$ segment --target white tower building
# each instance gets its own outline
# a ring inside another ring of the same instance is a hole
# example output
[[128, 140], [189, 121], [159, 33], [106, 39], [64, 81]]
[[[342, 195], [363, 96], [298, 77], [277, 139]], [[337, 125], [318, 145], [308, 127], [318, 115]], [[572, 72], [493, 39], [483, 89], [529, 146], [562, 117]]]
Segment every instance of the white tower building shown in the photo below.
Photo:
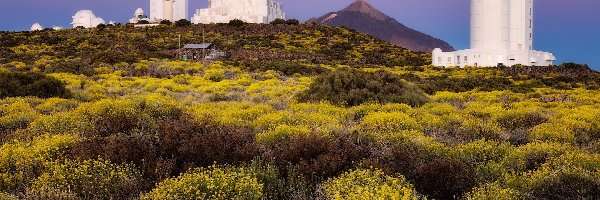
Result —
[[93, 28], [99, 25], [100, 24], [105, 24], [105, 22], [102, 18], [96, 17], [92, 11], [90, 10], [80, 10], [72, 17], [73, 19], [72, 23], [73, 28], [81, 27], [88, 28]]
[[188, 0], [150, 0], [150, 18], [151, 22], [159, 22], [162, 20], [168, 20], [174, 22], [179, 20], [188, 18]]
[[208, 8], [202, 9], [198, 9], [196, 13], [192, 18], [192, 22], [196, 24], [203, 23], [201, 24], [220, 23], [227, 23], [231, 20], [235, 19], [239, 19], [248, 23], [269, 23], [278, 18], [285, 19], [285, 15], [282, 4], [273, 0], [209, 0]]
[[552, 65], [555, 58], [552, 53], [537, 51], [533, 51], [533, 0], [471, 0], [471, 48], [466, 50], [451, 52], [442, 52], [440, 48], [433, 50], [433, 65], [438, 66], [496, 66], [499, 64], [510, 66], [518, 64], [530, 66], [545, 66]]

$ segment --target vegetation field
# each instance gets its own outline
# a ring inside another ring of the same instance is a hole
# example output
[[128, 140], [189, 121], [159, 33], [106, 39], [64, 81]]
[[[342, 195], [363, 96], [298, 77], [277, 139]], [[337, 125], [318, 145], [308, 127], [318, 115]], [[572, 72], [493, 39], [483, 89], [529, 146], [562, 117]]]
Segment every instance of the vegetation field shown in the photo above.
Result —
[[[410, 51], [347, 29], [307, 24], [287, 25], [218, 24], [143, 28], [119, 26], [53, 31], [0, 32], [0, 199], [597, 199], [600, 195], [600, 75], [583, 65], [569, 63], [551, 67], [439, 68], [428, 66], [430, 54]], [[206, 41], [212, 42], [228, 53], [225, 59], [207, 62], [184, 62], [177, 59], [178, 36], [182, 35], [182, 43], [201, 43], [203, 32]]]

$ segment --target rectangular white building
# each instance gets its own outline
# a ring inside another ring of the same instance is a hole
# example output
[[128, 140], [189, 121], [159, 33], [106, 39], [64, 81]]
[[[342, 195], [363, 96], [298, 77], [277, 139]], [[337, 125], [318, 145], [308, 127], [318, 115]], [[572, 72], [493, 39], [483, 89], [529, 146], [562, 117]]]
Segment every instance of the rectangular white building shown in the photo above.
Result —
[[495, 66], [502, 64], [506, 66], [510, 66], [518, 64], [530, 66], [549, 66], [556, 60], [552, 53], [533, 50], [533, 0], [471, 0], [471, 49], [452, 52], [442, 52], [441, 48], [433, 51], [432, 65], [437, 66]]
[[150, 14], [149, 19], [153, 22], [159, 22], [162, 20], [168, 20], [174, 22], [179, 20], [188, 18], [188, 0], [150, 0]]
[[202, 9], [198, 9], [192, 20], [193, 23], [198, 24], [223, 23], [227, 23], [231, 20], [238, 19], [248, 23], [269, 23], [278, 18], [285, 19], [285, 13], [284, 15], [282, 4], [274, 1], [275, 0], [209, 0], [208, 8]]

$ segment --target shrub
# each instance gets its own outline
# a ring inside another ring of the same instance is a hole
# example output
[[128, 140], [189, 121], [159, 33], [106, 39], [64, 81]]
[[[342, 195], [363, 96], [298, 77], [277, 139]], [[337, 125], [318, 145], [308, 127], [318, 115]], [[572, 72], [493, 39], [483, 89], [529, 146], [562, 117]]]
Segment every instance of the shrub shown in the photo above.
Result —
[[510, 90], [516, 92], [528, 92], [532, 91], [532, 88], [525, 86], [518, 86], [513, 84], [511, 80], [505, 77], [490, 77], [492, 78], [481, 76], [469, 76], [465, 78], [457, 78], [445, 76], [435, 76], [419, 81], [419, 85], [423, 90], [429, 94], [433, 94], [438, 91], [465, 92], [470, 91], [476, 89], [483, 91], [497, 91]]
[[173, 23], [171, 21], [167, 20], [161, 20], [159, 24], [164, 25], [170, 25]]
[[417, 170], [417, 177], [415, 181], [415, 188], [421, 193], [426, 195], [431, 198], [440, 199], [456, 199], [460, 197], [465, 193], [471, 190], [476, 184], [477, 176], [469, 169], [470, 168], [458, 160], [443, 158], [439, 158], [425, 164], [425, 165]]
[[237, 28], [244, 26], [245, 24], [245, 22], [239, 19], [233, 19], [235, 20], [230, 20], [228, 24], [230, 26], [235, 27], [239, 27]]
[[316, 181], [320, 179], [335, 176], [355, 166], [355, 162], [367, 157], [369, 152], [368, 151], [369, 140], [345, 133], [338, 133], [330, 137], [325, 137], [318, 134], [298, 135], [285, 140], [281, 140], [262, 146], [266, 150], [262, 154], [264, 161], [273, 162], [278, 169], [283, 170], [282, 174], [286, 174], [286, 170], [289, 166], [296, 167], [299, 173], [313, 181]]
[[44, 168], [44, 163], [52, 160], [61, 158], [64, 154], [66, 149], [70, 146], [78, 142], [78, 137], [70, 135], [59, 135], [51, 136], [45, 135], [34, 138], [31, 142], [21, 142], [15, 141], [4, 144], [0, 148], [0, 191], [11, 192], [9, 193], [18, 194], [24, 192], [25, 188], [40, 175], [40, 170]]
[[98, 24], [96, 27], [96, 29], [103, 30], [108, 26], [104, 24]]
[[498, 186], [494, 186], [496, 191], [514, 191], [518, 192], [518, 196], [528, 199], [593, 199], [600, 195], [600, 175], [597, 173], [600, 168], [600, 155], [580, 152], [572, 152], [551, 159], [543, 165], [537, 170], [528, 172], [521, 175], [506, 175], [504, 179], [498, 182]]
[[157, 187], [150, 192], [142, 196], [142, 199], [196, 199], [261, 199], [263, 195], [263, 184], [259, 182], [255, 174], [250, 170], [243, 168], [233, 168], [231, 167], [221, 168], [214, 166], [206, 168], [199, 168], [187, 173], [183, 174], [179, 177], [166, 180], [157, 185]]
[[189, 20], [183, 19], [181, 19], [175, 22], [175, 24], [176, 27], [186, 27], [192, 25], [192, 24]]
[[570, 171], [560, 172], [557, 174], [550, 174], [546, 177], [533, 185], [529, 192], [525, 194], [528, 198], [535, 199], [590, 199], [600, 197], [600, 175], [592, 173], [576, 170]]
[[7, 135], [18, 129], [24, 129], [28, 127], [30, 123], [37, 119], [41, 115], [27, 103], [21, 100], [8, 105], [4, 105], [0, 107], [0, 141], [4, 141]]
[[482, 139], [498, 141], [503, 141], [507, 138], [503, 134], [502, 129], [496, 123], [492, 122], [485, 121], [478, 119], [468, 119], [463, 122], [462, 127], [465, 132], [463, 138], [468, 141], [472, 141]]
[[135, 197], [140, 194], [139, 185], [141, 181], [141, 175], [132, 165], [116, 165], [104, 160], [95, 160], [77, 161], [68, 160], [58, 163], [50, 163], [47, 170], [31, 185], [29, 193], [43, 196], [52, 193], [61, 192], [70, 193], [78, 198], [87, 199], [127, 199]]
[[511, 130], [522, 129], [528, 130], [534, 127], [543, 123], [547, 122], [549, 120], [542, 113], [533, 111], [510, 111], [505, 114], [498, 117], [496, 120], [501, 127], [507, 130]]
[[290, 19], [286, 20], [285, 24], [290, 25], [299, 25], [300, 23], [300, 21], [296, 19]]
[[505, 200], [518, 199], [522, 199], [518, 191], [508, 188], [504, 188], [500, 186], [500, 185], [496, 183], [488, 184], [474, 189], [470, 192], [466, 194], [464, 199], [471, 200]]
[[93, 75], [95, 73], [92, 66], [86, 63], [80, 59], [75, 59], [71, 60], [65, 59], [66, 60], [61, 60], [54, 63], [52, 63], [45, 67], [44, 72], [45, 73], [49, 74], [50, 73], [69, 73], [73, 74], [82, 75], [81, 74], [89, 76]]
[[404, 82], [397, 76], [389, 72], [383, 71], [378, 71], [374, 73], [369, 73], [351, 69], [340, 69], [320, 76], [310, 85], [309, 89], [299, 96], [299, 100], [305, 102], [317, 102], [325, 100], [335, 104], [349, 106], [355, 106], [370, 101], [374, 101], [380, 103], [404, 103], [413, 106], [419, 106], [424, 104], [430, 100], [421, 89], [409, 83]]
[[257, 136], [257, 141], [261, 143], [265, 143], [266, 144], [281, 140], [285, 140], [296, 136], [308, 135], [312, 134], [313, 130], [309, 128], [304, 126], [296, 126], [280, 125], [271, 130], [261, 133]]
[[363, 165], [368, 166], [372, 166], [375, 168], [383, 170], [386, 174], [402, 174], [410, 181], [416, 180], [417, 170], [427, 162], [428, 156], [424, 149], [416, 144], [404, 142], [392, 142], [388, 143], [379, 143], [371, 149], [372, 156], [363, 162]]
[[38, 73], [28, 72], [24, 73], [16, 72], [0, 72], [0, 98], [26, 96], [34, 96], [42, 98], [59, 97], [64, 98], [68, 98], [72, 95], [69, 90], [65, 88], [65, 84], [54, 78]]
[[204, 79], [210, 80], [215, 82], [219, 82], [225, 79], [225, 74], [224, 70], [220, 69], [209, 69], [204, 72]]
[[323, 184], [324, 193], [331, 199], [382, 199], [421, 199], [422, 197], [417, 193], [412, 185], [402, 176], [396, 177], [386, 176], [381, 170], [369, 169], [357, 169], [346, 173], [334, 179], [331, 179]]
[[533, 128], [529, 135], [530, 140], [535, 141], [553, 142], [574, 143], [575, 141], [575, 136], [571, 128], [566, 125], [562, 123], [544, 123]]
[[187, 167], [194, 166], [207, 166], [215, 163], [222, 164], [234, 164], [249, 161], [258, 156], [258, 147], [255, 141], [256, 135], [251, 128], [243, 126], [236, 126], [214, 125], [213, 122], [206, 120], [198, 122], [185, 115], [183, 115], [178, 118], [165, 120], [159, 125], [158, 136], [161, 149], [161, 154], [166, 158], [175, 159], [177, 168], [174, 172], [179, 173], [185, 171]]
[[413, 118], [406, 114], [401, 112], [392, 112], [388, 113], [382, 112], [378, 112], [367, 115], [363, 118], [360, 123], [361, 130], [365, 131], [368, 135], [378, 136], [378, 135], [382, 136], [388, 133], [404, 131], [415, 131], [419, 132], [423, 131], [423, 127]]
[[274, 25], [281, 24], [286, 24], [286, 20], [278, 18], [269, 23]]

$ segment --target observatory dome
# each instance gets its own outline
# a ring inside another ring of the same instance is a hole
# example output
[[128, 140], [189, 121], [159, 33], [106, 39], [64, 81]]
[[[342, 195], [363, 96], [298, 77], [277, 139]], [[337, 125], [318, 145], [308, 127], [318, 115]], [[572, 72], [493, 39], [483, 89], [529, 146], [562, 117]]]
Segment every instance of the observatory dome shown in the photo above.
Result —
[[90, 28], [95, 27], [100, 24], [104, 24], [105, 22], [102, 18], [96, 17], [92, 11], [90, 10], [81, 10], [76, 13], [73, 17], [73, 23], [72, 21], [73, 28], [75, 28], [81, 26], [85, 28]]
[[37, 31], [45, 29], [38, 23], [36, 23], [31, 26], [31, 31]]
[[144, 12], [142, 8], [138, 8], [135, 12], [135, 17], [139, 17], [144, 16]]

